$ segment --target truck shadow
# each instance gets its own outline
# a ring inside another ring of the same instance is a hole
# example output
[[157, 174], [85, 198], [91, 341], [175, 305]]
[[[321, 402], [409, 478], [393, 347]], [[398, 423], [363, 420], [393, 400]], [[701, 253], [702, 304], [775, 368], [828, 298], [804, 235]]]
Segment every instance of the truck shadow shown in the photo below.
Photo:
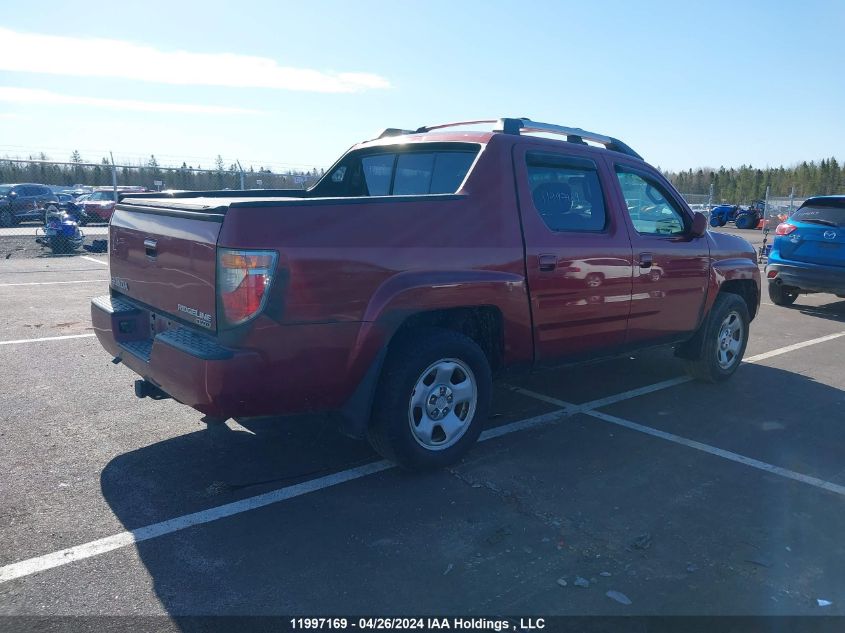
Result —
[[[345, 485], [137, 543], [136, 548], [164, 611], [171, 615], [411, 613], [475, 613], [512, 585], [514, 571], [500, 558], [488, 558], [483, 576], [477, 573], [478, 552], [490, 547], [478, 538], [500, 528], [503, 499], [466, 485], [444, 472], [409, 475], [393, 472], [390, 477], [371, 477], [351, 487]], [[244, 430], [215, 427], [161, 441], [113, 459], [101, 473], [101, 491], [110, 508], [128, 530], [221, 505], [379, 459], [364, 443], [342, 437], [328, 420], [309, 418], [244, 422]], [[700, 394], [714, 402], [714, 409], [700, 412], [712, 421], [717, 410], [741, 409], [742, 432], [775, 443], [771, 462], [789, 467], [802, 462], [821, 477], [841, 456], [842, 436], [836, 421], [801, 416], [801, 403], [834, 403], [842, 400], [843, 391], [801, 375], [760, 365], [746, 365], [727, 384], [701, 386]], [[755, 526], [725, 522], [733, 540], [743, 538], [743, 531], [776, 535], [789, 531], [793, 548], [799, 541], [807, 560], [835, 561], [845, 554], [836, 530], [795, 534], [795, 525], [779, 524], [795, 505], [805, 508], [815, 489], [777, 480], [766, 488], [766, 499], [752, 493], [743, 502]], [[552, 462], [531, 467], [547, 470], [558, 507], [566, 507], [569, 488], [561, 483], [612, 449], [605, 444], [561, 443]], [[529, 578], [526, 594], [537, 613], [572, 613], [579, 606], [546, 593], [551, 579]], [[699, 469], [681, 477], [713, 481], [713, 499], [701, 502], [713, 518], [732, 509], [718, 506], [720, 478], [736, 493], [730, 477]], [[680, 585], [671, 602], [687, 613], [703, 612], [715, 605], [713, 590], [698, 598]], [[748, 394], [788, 393], [793, 405], [777, 404], [777, 416], [785, 421], [786, 430], [772, 432], [763, 423], [774, 411]], [[673, 503], [673, 495], [688, 494], [686, 483], [653, 471], [658, 503]], [[594, 379], [575, 368], [559, 370], [565, 398], [583, 389], [582, 381]], [[745, 578], [719, 579], [727, 610], [743, 595]], [[637, 463], [630, 493], [636, 499], [635, 484], [659, 463]], [[475, 460], [485, 460], [486, 444], [476, 448], [459, 468], [471, 468]], [[465, 527], [437, 532], [422, 530], [414, 521]], [[527, 449], [503, 451], [497, 459], [514, 460]], [[827, 443], [818, 451], [819, 464], [813, 463], [816, 447], [800, 443], [819, 440]], [[660, 613], [661, 604], [639, 604], [640, 612]], [[599, 525], [609, 519], [603, 509], [589, 520]], [[643, 376], [651, 373], [654, 360], [641, 362]], [[696, 527], [681, 522], [673, 528], [684, 534]], [[196, 622], [176, 621], [182, 630], [194, 630]], [[696, 427], [696, 411], [690, 411], [690, 437]], [[475, 506], [455, 504], [454, 499], [470, 499]], [[529, 531], [537, 519], [525, 514]], [[640, 422], [652, 419], [645, 408]], [[495, 440], [517, 444], [515, 437]], [[787, 435], [801, 425], [798, 436]], [[620, 458], [605, 454], [608, 463]], [[641, 499], [642, 507], [656, 499]], [[626, 521], [618, 513], [611, 520]]]

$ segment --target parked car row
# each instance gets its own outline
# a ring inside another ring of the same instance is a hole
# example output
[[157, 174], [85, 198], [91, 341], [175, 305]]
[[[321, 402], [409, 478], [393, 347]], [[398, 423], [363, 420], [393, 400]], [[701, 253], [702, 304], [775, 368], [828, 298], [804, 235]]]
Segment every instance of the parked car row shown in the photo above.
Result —
[[[116, 203], [114, 187], [95, 188], [76, 186], [71, 190], [56, 192], [53, 187], [35, 183], [19, 183], [17, 184], [0, 184], [0, 227], [5, 228], [14, 226], [21, 222], [39, 220], [44, 222], [46, 214], [64, 211], [81, 226], [91, 222], [109, 222]], [[126, 192], [138, 193], [146, 191], [145, 187], [121, 186], [116, 188], [118, 194]]]

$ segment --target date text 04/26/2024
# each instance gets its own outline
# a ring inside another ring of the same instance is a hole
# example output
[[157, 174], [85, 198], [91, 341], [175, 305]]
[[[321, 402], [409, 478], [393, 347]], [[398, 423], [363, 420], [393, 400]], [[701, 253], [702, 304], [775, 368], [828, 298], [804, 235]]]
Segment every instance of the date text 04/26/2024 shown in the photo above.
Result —
[[364, 617], [356, 619], [336, 618], [299, 618], [290, 618], [291, 628], [295, 630], [338, 630], [351, 629], [374, 630], [449, 630], [472, 631], [510, 631], [541, 630], [545, 628], [544, 618], [519, 618], [517, 622], [499, 619], [473, 618], [446, 618], [428, 617], [424, 618], [380, 617]]

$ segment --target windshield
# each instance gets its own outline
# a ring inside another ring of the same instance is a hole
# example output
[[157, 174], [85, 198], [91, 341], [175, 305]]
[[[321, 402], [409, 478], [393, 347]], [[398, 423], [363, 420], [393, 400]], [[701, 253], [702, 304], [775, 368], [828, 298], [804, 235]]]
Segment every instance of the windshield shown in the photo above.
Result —
[[0, 195], [4, 195], [9, 193], [11, 191], [12, 187], [13, 186], [4, 185], [0, 185]]
[[814, 205], [800, 208], [793, 214], [792, 219], [800, 222], [821, 224], [839, 227], [845, 227], [845, 206]]

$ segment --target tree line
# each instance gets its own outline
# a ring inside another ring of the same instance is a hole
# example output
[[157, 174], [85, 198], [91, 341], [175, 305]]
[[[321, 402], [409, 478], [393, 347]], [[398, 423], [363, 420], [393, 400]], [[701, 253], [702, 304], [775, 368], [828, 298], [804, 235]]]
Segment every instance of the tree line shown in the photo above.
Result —
[[[219, 155], [212, 166], [204, 168], [199, 164], [195, 167], [184, 162], [180, 167], [163, 167], [153, 154], [149, 159], [136, 165], [117, 165], [116, 173], [118, 186], [142, 186], [152, 190], [159, 188], [166, 189], [201, 190], [236, 189], [241, 188], [241, 175], [237, 164], [227, 165]], [[30, 182], [71, 188], [75, 185], [98, 186], [111, 186], [113, 182], [111, 162], [106, 158], [95, 164], [84, 161], [78, 151], [74, 150], [66, 164], [49, 163], [50, 158], [43, 153], [24, 159], [4, 157], [13, 162], [0, 161], [0, 183], [13, 183]], [[243, 170], [243, 183], [245, 188], [262, 188], [269, 189], [302, 188], [312, 185], [325, 171], [314, 168], [309, 171], [303, 170], [274, 171], [263, 166], [256, 168], [251, 166]]]
[[[685, 194], [707, 195], [713, 185], [713, 202], [747, 203], [764, 197], [768, 186], [771, 197], [788, 197], [792, 191], [798, 199], [814, 195], [845, 193], [845, 167], [832, 157], [817, 162], [811, 161], [787, 167], [769, 167], [762, 169], [751, 166], [689, 169], [685, 171], [663, 171], [665, 175], [679, 191]], [[151, 189], [161, 188], [195, 190], [237, 189], [241, 187], [241, 175], [237, 164], [227, 164], [219, 154], [212, 166], [202, 171], [190, 171], [196, 167], [185, 162], [179, 167], [163, 167], [153, 154], [149, 159], [134, 166], [117, 166], [117, 182], [119, 186], [141, 186]], [[109, 160], [103, 157], [98, 164], [86, 164], [78, 151], [74, 151], [65, 165], [46, 162], [12, 162], [0, 161], [0, 183], [34, 182], [51, 185], [70, 187], [79, 184], [90, 186], [112, 186], [112, 168]], [[255, 168], [251, 166], [243, 171], [243, 184], [246, 189], [259, 188], [271, 189], [304, 188], [316, 182], [324, 173], [323, 169], [274, 171], [262, 166]], [[28, 160], [49, 161], [45, 153]], [[199, 163], [195, 169], [204, 169]]]
[[713, 202], [745, 203], [764, 198], [768, 186], [770, 197], [788, 197], [793, 190], [796, 198], [800, 199], [815, 195], [825, 195], [845, 193], [845, 165], [840, 166], [835, 157], [823, 159], [817, 163], [813, 161], [801, 163], [790, 167], [769, 167], [762, 169], [744, 165], [738, 168], [701, 168], [678, 172], [664, 171], [665, 175], [679, 191], [685, 194], [708, 194], [713, 184]]

